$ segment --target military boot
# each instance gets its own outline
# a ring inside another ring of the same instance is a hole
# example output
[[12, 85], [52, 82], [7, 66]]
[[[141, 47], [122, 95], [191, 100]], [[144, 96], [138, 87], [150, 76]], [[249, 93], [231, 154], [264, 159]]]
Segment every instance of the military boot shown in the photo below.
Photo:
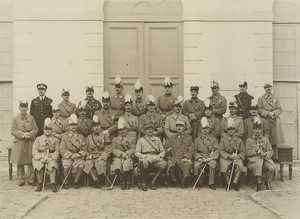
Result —
[[140, 169], [141, 173], [141, 183], [140, 187], [143, 191], [147, 191], [146, 179], [147, 177], [147, 169], [144, 169], [142, 164]]
[[52, 183], [51, 186], [52, 190], [54, 193], [57, 192], [57, 188], [55, 183]]
[[156, 174], [153, 179], [151, 183], [151, 188], [154, 190], [156, 190], [156, 184], [158, 179], [164, 170], [165, 169], [159, 168], [158, 172]]
[[42, 191], [43, 185], [42, 187], [42, 183], [38, 183], [37, 187], [35, 191], [35, 192], [39, 192]]

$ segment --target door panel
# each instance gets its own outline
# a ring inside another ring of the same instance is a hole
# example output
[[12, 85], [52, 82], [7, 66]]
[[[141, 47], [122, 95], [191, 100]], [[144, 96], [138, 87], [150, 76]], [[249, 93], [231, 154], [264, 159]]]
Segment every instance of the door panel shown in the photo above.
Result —
[[142, 77], [143, 69], [143, 61], [141, 60], [143, 56], [143, 31], [141, 23], [106, 23], [105, 26], [104, 48], [105, 50], [105, 90], [109, 91], [110, 94], [114, 93], [114, 78], [118, 75], [121, 77], [124, 85], [124, 93], [134, 94], [134, 83], [136, 79]]
[[284, 135], [286, 142], [286, 144], [291, 146], [294, 147], [293, 154], [294, 158], [298, 157], [297, 156], [298, 150], [298, 143], [297, 130], [298, 126], [297, 121], [297, 84], [295, 83], [284, 83], [274, 82], [274, 95], [278, 98], [281, 103], [283, 110], [283, 111], [280, 117], [281, 117]]
[[145, 23], [145, 78], [147, 78], [147, 82], [145, 85], [147, 91], [157, 97], [163, 93], [163, 83], [165, 76], [170, 76], [174, 85], [173, 91], [175, 95], [181, 94], [183, 85], [182, 76], [183, 72], [182, 61], [183, 60], [182, 53], [182, 24], [178, 23]]

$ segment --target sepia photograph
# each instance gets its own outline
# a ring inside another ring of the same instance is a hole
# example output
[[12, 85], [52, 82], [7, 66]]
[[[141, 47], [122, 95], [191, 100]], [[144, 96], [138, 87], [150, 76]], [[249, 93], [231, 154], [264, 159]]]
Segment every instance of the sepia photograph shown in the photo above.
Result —
[[0, 0], [0, 219], [83, 219], [87, 218], [188, 219], [298, 219], [300, 214], [300, 26], [300, 0]]

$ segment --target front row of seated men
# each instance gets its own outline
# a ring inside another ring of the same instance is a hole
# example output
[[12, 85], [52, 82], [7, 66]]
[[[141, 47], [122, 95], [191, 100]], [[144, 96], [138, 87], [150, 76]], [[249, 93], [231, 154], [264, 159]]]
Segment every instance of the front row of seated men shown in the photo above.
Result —
[[[170, 184], [175, 187], [179, 182], [183, 188], [185, 180], [190, 174], [193, 166], [193, 172], [196, 178], [207, 166], [209, 177], [209, 188], [215, 190], [216, 188], [214, 180], [218, 163], [220, 166], [220, 172], [224, 175], [227, 184], [231, 184], [234, 190], [239, 191], [239, 178], [242, 172], [248, 171], [243, 162], [247, 158], [247, 166], [257, 178], [257, 191], [262, 190], [262, 176], [266, 177], [265, 182], [266, 189], [270, 189], [270, 183], [276, 168], [271, 158], [273, 153], [269, 140], [261, 135], [261, 124], [259, 118], [255, 118], [253, 126], [254, 133], [252, 137], [247, 139], [245, 147], [242, 140], [235, 135], [236, 130], [231, 119], [227, 120], [227, 134], [219, 141], [210, 134], [210, 123], [204, 116], [201, 121], [202, 134], [193, 141], [192, 137], [185, 132], [185, 122], [180, 120], [176, 121], [176, 133], [166, 140], [164, 147], [160, 138], [154, 135], [154, 124], [146, 123], [143, 128], [145, 135], [136, 141], [136, 135], [128, 132], [125, 119], [120, 116], [117, 127], [120, 134], [111, 141], [108, 135], [102, 130], [98, 117], [94, 116], [92, 124], [93, 128], [93, 133], [85, 137], [77, 132], [78, 120], [75, 114], [72, 114], [68, 120], [68, 131], [61, 138], [61, 143], [52, 133], [52, 123], [50, 119], [46, 119], [44, 125], [44, 134], [35, 139], [32, 150], [33, 166], [36, 171], [38, 182], [37, 191], [41, 191], [43, 187], [43, 175], [47, 170], [50, 174], [50, 179], [53, 193], [57, 191], [55, 178], [60, 156], [64, 173], [63, 188], [69, 189], [68, 176], [74, 175], [74, 189], [79, 189], [79, 181], [83, 172], [91, 175], [95, 187], [100, 188], [106, 176], [108, 164], [110, 167], [110, 171], [114, 172], [119, 179], [122, 190], [131, 188], [131, 181], [134, 168], [134, 159], [138, 160], [137, 165], [141, 175], [140, 189], [147, 192], [147, 178], [149, 170], [154, 170], [155, 174], [150, 183], [151, 189], [156, 189], [158, 179], [164, 171], [169, 178]], [[201, 175], [199, 185], [203, 185], [203, 175]]]

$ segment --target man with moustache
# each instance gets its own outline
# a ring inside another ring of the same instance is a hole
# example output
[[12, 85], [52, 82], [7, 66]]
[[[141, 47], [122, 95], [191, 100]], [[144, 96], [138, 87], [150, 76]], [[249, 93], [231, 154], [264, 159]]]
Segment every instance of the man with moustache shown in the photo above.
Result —
[[235, 98], [238, 106], [237, 115], [243, 117], [241, 118], [246, 119], [250, 117], [249, 110], [251, 105], [251, 101], [255, 98], [254, 97], [248, 94], [247, 91], [248, 87], [248, 83], [245, 81], [241, 82], [239, 84], [240, 93], [236, 95], [234, 95]]
[[226, 112], [227, 104], [226, 98], [219, 93], [220, 88], [219, 87], [219, 83], [215, 81], [212, 81], [211, 84], [212, 95], [209, 97], [207, 98], [210, 100], [210, 104], [212, 107], [212, 111], [214, 116], [220, 120], [223, 118], [223, 114], [227, 113]]
[[136, 98], [133, 102], [132, 107], [132, 114], [138, 117], [139, 118], [144, 114], [146, 113], [146, 108], [147, 102], [143, 97], [144, 94], [143, 89], [139, 80], [137, 80], [135, 84], [135, 92]]
[[[88, 118], [91, 119], [92, 119], [94, 114], [97, 110], [101, 110], [102, 106], [100, 101], [96, 100], [94, 97], [94, 89], [93, 85], [91, 85], [86, 87], [86, 98], [84, 99], [86, 102], [86, 109], [87, 113], [86, 113]], [[78, 107], [80, 104], [79, 102]]]

